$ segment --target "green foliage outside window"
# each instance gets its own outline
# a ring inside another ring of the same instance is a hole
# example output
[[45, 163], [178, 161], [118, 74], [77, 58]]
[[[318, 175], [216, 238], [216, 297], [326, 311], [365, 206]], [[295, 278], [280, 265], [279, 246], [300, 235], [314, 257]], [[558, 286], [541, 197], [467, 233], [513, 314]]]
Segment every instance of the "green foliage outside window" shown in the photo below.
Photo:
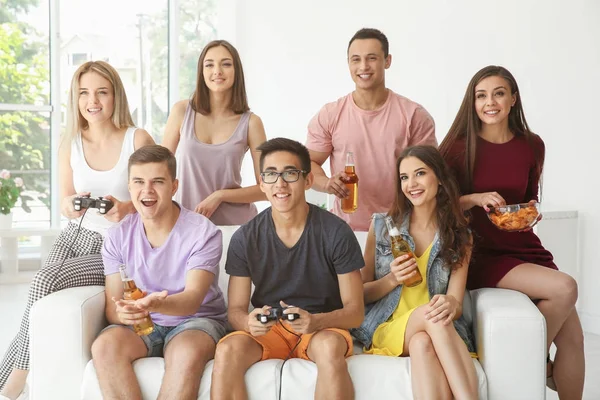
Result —
[[[179, 10], [171, 10], [180, 13], [180, 25], [179, 52], [180, 56], [179, 77], [179, 100], [190, 98], [195, 89], [198, 58], [204, 46], [211, 41], [217, 38], [216, 0], [181, 0]], [[156, 83], [153, 90], [157, 98], [168, 98], [168, 49], [167, 37], [163, 34], [167, 31], [168, 17], [168, 9], [163, 12], [149, 16], [149, 28], [148, 37], [151, 43], [151, 59], [154, 61], [151, 68], [152, 82]], [[158, 121], [166, 120], [166, 114], [154, 118], [155, 124], [153, 131], [162, 134], [164, 126], [158, 126]], [[155, 108], [156, 116], [161, 112]]]
[[[15, 104], [38, 105], [48, 104], [49, 83], [48, 62], [48, 44], [33, 26], [18, 19], [39, 4], [39, 0], [0, 0], [0, 103]], [[21, 111], [0, 112], [0, 166], [13, 172], [21, 178], [28, 189], [40, 193], [39, 199], [47, 205], [49, 201], [49, 179], [47, 171], [50, 167], [50, 153], [49, 126], [48, 119], [38, 113]], [[29, 211], [26, 202], [28, 198], [22, 197], [23, 210]], [[13, 171], [41, 171], [38, 173], [21, 174]]]
[[22, 179], [19, 177], [12, 179], [9, 170], [2, 170], [0, 173], [0, 214], [9, 214], [21, 195], [24, 183]]

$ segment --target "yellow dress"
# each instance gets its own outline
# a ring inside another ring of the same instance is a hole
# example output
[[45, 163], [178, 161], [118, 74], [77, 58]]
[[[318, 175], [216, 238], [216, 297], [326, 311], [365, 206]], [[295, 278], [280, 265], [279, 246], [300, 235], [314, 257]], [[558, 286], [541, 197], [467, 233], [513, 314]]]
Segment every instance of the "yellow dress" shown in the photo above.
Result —
[[426, 278], [427, 267], [433, 243], [432, 242], [420, 257], [416, 257], [417, 265], [423, 279], [422, 283], [413, 287], [403, 287], [400, 300], [396, 309], [389, 319], [383, 323], [375, 330], [371, 348], [364, 353], [393, 356], [398, 357], [403, 353], [403, 349], [406, 327], [410, 316], [416, 308], [430, 301]]

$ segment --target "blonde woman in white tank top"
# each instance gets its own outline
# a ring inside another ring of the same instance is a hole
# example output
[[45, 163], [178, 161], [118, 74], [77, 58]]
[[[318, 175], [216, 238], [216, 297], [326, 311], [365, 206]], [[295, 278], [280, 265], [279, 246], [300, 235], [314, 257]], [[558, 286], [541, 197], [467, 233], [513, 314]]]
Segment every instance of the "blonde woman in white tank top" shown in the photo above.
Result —
[[[198, 79], [195, 92], [190, 100], [183, 100], [174, 105], [168, 119], [162, 145], [170, 149], [177, 156], [179, 188], [175, 198], [182, 206], [205, 216], [218, 225], [240, 225], [254, 217], [257, 211], [254, 202], [266, 199], [259, 187], [259, 153], [255, 149], [267, 139], [261, 119], [249, 111], [242, 66], [238, 52], [231, 44], [223, 40], [211, 41], [203, 50], [198, 61]], [[241, 187], [241, 166], [244, 155], [249, 148], [253, 159], [256, 184], [248, 187]]]
[[[103, 61], [83, 63], [74, 74], [70, 88], [68, 114], [69, 125], [59, 148], [59, 167], [61, 206], [61, 213], [71, 221], [56, 240], [43, 267], [35, 276], [30, 287], [27, 307], [22, 320], [20, 331], [11, 344], [0, 366], [0, 400], [26, 398], [25, 383], [29, 367], [29, 310], [35, 301], [55, 291], [71, 287], [94, 285], [104, 285], [104, 272], [100, 252], [105, 231], [110, 226], [118, 222], [126, 215], [135, 211], [130, 201], [127, 186], [127, 167], [130, 154], [138, 148], [155, 142], [146, 130], [134, 128], [122, 82], [116, 70]], [[115, 205], [104, 215], [100, 215], [96, 209], [89, 209], [82, 221], [73, 221], [82, 217], [85, 210], [75, 211], [72, 199], [82, 195], [109, 198]]]

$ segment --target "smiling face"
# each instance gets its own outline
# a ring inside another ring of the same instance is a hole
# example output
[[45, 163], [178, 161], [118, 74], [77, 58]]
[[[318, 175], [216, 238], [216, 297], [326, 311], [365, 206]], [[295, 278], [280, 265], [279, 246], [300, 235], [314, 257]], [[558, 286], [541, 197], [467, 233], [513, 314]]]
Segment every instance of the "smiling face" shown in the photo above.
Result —
[[[266, 195], [272, 206], [272, 208], [282, 214], [293, 211], [306, 204], [305, 191], [311, 187], [313, 178], [312, 173], [305, 175], [300, 173], [296, 182], [286, 182], [280, 175], [274, 183], [265, 183], [263, 177], [261, 177], [260, 186], [262, 192]], [[293, 170], [302, 170], [300, 158], [291, 152], [285, 151], [277, 151], [267, 155], [264, 159], [262, 173], [277, 172], [281, 172]]]
[[87, 120], [90, 125], [104, 122], [111, 119], [114, 111], [114, 92], [113, 87], [109, 80], [94, 71], [90, 71], [81, 75], [79, 82], [79, 97], [78, 101], [79, 111], [83, 117]]
[[231, 89], [235, 80], [235, 71], [232, 54], [223, 46], [216, 46], [209, 49], [207, 52], [203, 62], [203, 74], [205, 82], [210, 91], [217, 92], [223, 92]]
[[413, 205], [415, 207], [432, 204], [430, 202], [436, 202], [436, 198], [440, 182], [431, 168], [418, 158], [413, 156], [410, 156], [403, 159], [400, 164], [399, 171], [402, 192]]
[[173, 180], [170, 174], [167, 162], [146, 163], [131, 165], [129, 173], [129, 192], [134, 206], [143, 219], [159, 219], [166, 214], [172, 204], [172, 198], [178, 187], [178, 179]]
[[385, 69], [389, 68], [391, 64], [391, 55], [385, 57], [381, 42], [376, 39], [356, 39], [351, 44], [348, 50], [348, 63], [351, 76], [356, 85], [356, 89], [370, 90], [379, 88], [385, 85]]
[[516, 94], [512, 94], [509, 82], [505, 79], [499, 76], [489, 76], [478, 83], [475, 88], [475, 109], [478, 116], [482, 123], [487, 125], [504, 124], [508, 124], [508, 117], [512, 107], [515, 103], [516, 99]]

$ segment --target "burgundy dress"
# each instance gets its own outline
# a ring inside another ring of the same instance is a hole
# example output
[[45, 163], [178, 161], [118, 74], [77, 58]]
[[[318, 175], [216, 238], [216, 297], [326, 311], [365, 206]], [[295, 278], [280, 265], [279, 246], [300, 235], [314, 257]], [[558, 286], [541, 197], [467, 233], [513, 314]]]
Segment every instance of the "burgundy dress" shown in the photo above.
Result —
[[[475, 289], [483, 287], [496, 287], [499, 281], [513, 268], [524, 263], [532, 263], [554, 269], [558, 269], [554, 263], [552, 254], [543, 247], [539, 239], [532, 230], [525, 232], [506, 232], [496, 228], [488, 218], [483, 207], [476, 206], [471, 209], [472, 216], [471, 225], [474, 235], [474, 245], [467, 284], [468, 289]], [[478, 137], [473, 179], [473, 191], [469, 191], [461, 184], [463, 194], [490, 192], [497, 191], [508, 204], [525, 203], [531, 200], [538, 200], [538, 189], [539, 179], [534, 162], [534, 151], [526, 139], [520, 136], [516, 136], [504, 144], [495, 144]], [[459, 139], [446, 157], [446, 161], [459, 181], [465, 174], [465, 141]], [[545, 150], [543, 140], [536, 135], [533, 141], [533, 145], [542, 158]]]

